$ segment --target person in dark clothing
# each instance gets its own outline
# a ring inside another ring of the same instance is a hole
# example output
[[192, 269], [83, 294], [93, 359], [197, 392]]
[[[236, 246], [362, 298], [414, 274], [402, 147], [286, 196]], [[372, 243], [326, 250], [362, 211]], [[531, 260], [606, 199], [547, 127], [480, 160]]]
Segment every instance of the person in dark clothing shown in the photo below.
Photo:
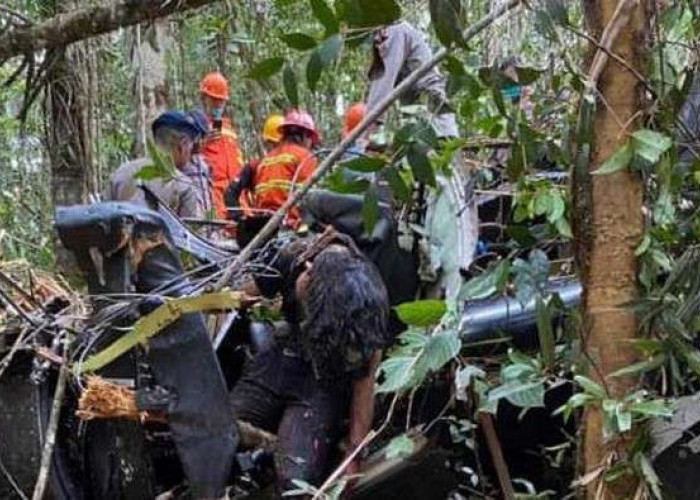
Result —
[[[275, 460], [279, 492], [293, 487], [292, 480], [299, 479], [317, 485], [327, 476], [336, 449], [345, 429], [344, 421], [349, 420], [345, 453], [352, 453], [369, 431], [372, 422], [374, 373], [381, 357], [381, 351], [390, 341], [387, 332], [389, 309], [386, 289], [376, 269], [361, 253], [350, 239], [331, 230], [320, 236], [295, 240], [267, 259], [270, 267], [277, 273], [256, 277], [256, 287], [261, 294], [270, 297], [280, 292], [283, 298], [284, 328], [277, 328], [273, 347], [257, 355], [250, 370], [232, 391], [231, 400], [235, 417], [278, 435], [279, 442]], [[359, 465], [356, 461], [349, 467], [348, 472], [356, 472]]]

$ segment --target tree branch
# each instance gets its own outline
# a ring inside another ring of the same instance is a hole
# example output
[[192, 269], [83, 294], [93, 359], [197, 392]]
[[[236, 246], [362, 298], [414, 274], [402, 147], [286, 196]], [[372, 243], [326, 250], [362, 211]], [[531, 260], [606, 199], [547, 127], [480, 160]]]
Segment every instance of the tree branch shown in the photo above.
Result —
[[219, 0], [172, 0], [168, 1], [158, 0], [124, 0], [110, 4], [102, 5], [60, 14], [35, 25], [15, 27], [0, 36], [0, 64], [13, 57], [52, 47], [66, 45], [81, 40], [109, 32], [118, 28], [152, 20], [214, 3]]
[[[235, 272], [252, 257], [254, 251], [260, 247], [272, 236], [279, 226], [288, 210], [297, 204], [308, 192], [315, 185], [330, 171], [348, 147], [365, 132], [368, 127], [384, 114], [386, 110], [421, 78], [444, 59], [448, 54], [448, 50], [443, 47], [434, 54], [432, 58], [425, 62], [406, 78], [370, 112], [365, 117], [356, 128], [339, 143], [321, 163], [310, 178], [301, 187], [298, 191], [294, 192], [246, 247], [241, 252], [235, 260], [226, 270], [214, 286], [217, 290], [228, 285]], [[464, 31], [463, 36], [465, 42], [469, 41], [507, 12], [521, 4], [523, 0], [508, 0], [475, 23]]]

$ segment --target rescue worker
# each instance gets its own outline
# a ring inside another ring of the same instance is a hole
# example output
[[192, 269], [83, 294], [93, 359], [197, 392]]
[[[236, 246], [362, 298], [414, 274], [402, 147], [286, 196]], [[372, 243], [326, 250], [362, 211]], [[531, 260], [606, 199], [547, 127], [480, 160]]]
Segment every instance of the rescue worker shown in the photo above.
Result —
[[[423, 253], [421, 267], [424, 271], [423, 275], [435, 280], [436, 287], [432, 293], [443, 294], [449, 299], [457, 297], [462, 281], [462, 274], [473, 262], [478, 234], [478, 212], [473, 194], [474, 177], [455, 162], [452, 175], [448, 177], [440, 173], [436, 174], [437, 188], [428, 190], [425, 199], [420, 201], [426, 205], [424, 226], [427, 242], [426, 248], [431, 248], [430, 253]], [[400, 21], [376, 30], [374, 34], [372, 63], [368, 75], [370, 82], [367, 100], [367, 112], [372, 112], [395, 88], [399, 83], [432, 57], [432, 52], [423, 34], [406, 21]], [[429, 119], [438, 139], [457, 138], [459, 134], [455, 115], [447, 99], [445, 77], [434, 67], [414, 83], [411, 89], [402, 96], [402, 103], [409, 104], [422, 95], [426, 97]], [[445, 213], [455, 214], [454, 221], [446, 225]], [[446, 248], [455, 248], [454, 252], [442, 251]], [[369, 129], [365, 135], [369, 138]]]
[[175, 170], [171, 178], [158, 178], [141, 180], [135, 177], [146, 167], [154, 163], [153, 159], [147, 157], [128, 162], [120, 166], [110, 177], [110, 184], [105, 199], [116, 201], [128, 201], [148, 206], [145, 193], [138, 185], [142, 183], [180, 217], [202, 218], [206, 215], [209, 184], [205, 165], [193, 159], [194, 145], [205, 136], [206, 130], [196, 117], [177, 111], [168, 111], [159, 116], [152, 124], [152, 131], [155, 143], [171, 160]]
[[[252, 217], [255, 213], [255, 209], [253, 206], [253, 181], [254, 173], [260, 162], [260, 158], [253, 158], [248, 161], [242, 169], [238, 180], [231, 183], [224, 194], [224, 200], [228, 210], [230, 218], [240, 220], [245, 217]], [[262, 140], [265, 153], [273, 149], [282, 139], [282, 134], [280, 128], [284, 120], [283, 115], [273, 114], [266, 119], [262, 130]]]
[[[319, 134], [310, 114], [302, 110], [290, 110], [286, 114], [282, 123], [278, 128], [281, 134], [281, 142], [266, 154], [252, 173], [251, 187], [253, 192], [252, 215], [243, 219], [239, 225], [238, 237], [239, 245], [245, 246], [286, 201], [294, 186], [304, 183], [312, 174], [318, 163], [311, 149], [319, 143]], [[299, 225], [300, 217], [297, 209], [293, 208], [286, 215], [283, 225], [289, 228], [295, 228]]]
[[227, 212], [224, 200], [224, 192], [232, 181], [238, 180], [243, 163], [242, 155], [238, 143], [237, 135], [229, 119], [224, 116], [225, 107], [229, 97], [229, 87], [225, 78], [220, 72], [211, 72], [202, 79], [199, 88], [202, 106], [210, 126], [210, 130], [203, 144], [202, 153], [211, 171], [212, 185], [212, 199], [217, 218], [223, 219], [227, 218]]
[[[278, 494], [294, 486], [291, 480], [298, 479], [317, 485], [329, 474], [338, 445], [345, 433], [345, 457], [355, 451], [370, 430], [373, 414], [373, 392], [375, 372], [381, 358], [381, 352], [390, 342], [387, 330], [389, 307], [386, 288], [375, 268], [357, 249], [350, 238], [330, 230], [318, 237], [298, 239], [280, 248], [270, 248], [268, 264], [277, 272], [256, 276], [254, 289], [269, 298], [281, 291], [286, 322], [278, 327], [271, 347], [257, 354], [250, 369], [232, 390], [231, 401], [235, 417], [276, 434], [279, 440], [275, 455]], [[359, 460], [355, 459], [345, 471], [352, 474], [359, 471]]]
[[[405, 20], [377, 29], [374, 34], [372, 63], [368, 73], [370, 84], [367, 100], [367, 112], [371, 112], [401, 81], [433, 56], [423, 34]], [[438, 136], [442, 138], [458, 137], [458, 132], [455, 115], [449, 105], [446, 94], [446, 83], [444, 77], [437, 68], [433, 68], [415, 83], [412, 89], [402, 97], [402, 102], [409, 103], [413, 101], [421, 94], [427, 94], [428, 109], [431, 114], [431, 120]]]

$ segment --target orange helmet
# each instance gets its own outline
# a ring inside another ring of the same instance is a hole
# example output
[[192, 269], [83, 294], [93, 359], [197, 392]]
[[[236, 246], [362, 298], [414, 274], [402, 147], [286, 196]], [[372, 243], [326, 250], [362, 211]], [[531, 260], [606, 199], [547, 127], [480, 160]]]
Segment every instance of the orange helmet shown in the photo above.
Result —
[[225, 78], [219, 71], [209, 73], [201, 80], [199, 88], [200, 93], [215, 99], [228, 100], [229, 94], [228, 84]]
[[362, 102], [357, 102], [348, 108], [345, 113], [343, 126], [341, 135], [343, 138], [353, 131], [356, 126], [364, 119], [366, 112], [366, 105]]
[[285, 114], [284, 120], [280, 126], [281, 131], [286, 127], [292, 127], [290, 126], [301, 128], [311, 133], [312, 137], [312, 142], [315, 146], [320, 140], [320, 136], [315, 126], [312, 116], [307, 112], [303, 110], [292, 109]]

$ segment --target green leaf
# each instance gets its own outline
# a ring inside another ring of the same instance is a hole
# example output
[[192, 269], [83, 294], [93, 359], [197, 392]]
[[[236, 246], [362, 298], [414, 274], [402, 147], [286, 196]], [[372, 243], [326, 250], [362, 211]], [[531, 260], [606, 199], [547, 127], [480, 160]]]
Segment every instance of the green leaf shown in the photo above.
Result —
[[249, 71], [248, 76], [249, 78], [260, 81], [269, 79], [272, 76], [279, 72], [284, 64], [284, 59], [281, 57], [273, 57], [264, 60], [258, 63]]
[[429, 336], [422, 351], [418, 357], [415, 364], [414, 373], [410, 384], [415, 387], [423, 383], [426, 376], [432, 372], [436, 372], [453, 359], [458, 354], [461, 347], [461, 342], [455, 331], [441, 331]]
[[431, 19], [433, 25], [438, 39], [444, 46], [449, 47], [454, 44], [464, 46], [464, 40], [462, 34], [461, 20], [463, 19], [463, 10], [461, 0], [429, 0], [429, 7]]
[[342, 170], [337, 169], [325, 178], [325, 184], [331, 191], [343, 194], [357, 194], [364, 193], [370, 185], [370, 182], [366, 179], [359, 179], [347, 182], [344, 177]]
[[385, 449], [385, 455], [387, 459], [402, 458], [411, 455], [414, 449], [414, 441], [404, 434], [396, 437], [391, 440]]
[[376, 172], [382, 169], [386, 165], [386, 161], [383, 157], [369, 156], [360, 156], [347, 161], [342, 162], [341, 166], [350, 170], [361, 172]]
[[664, 496], [661, 489], [661, 482], [649, 458], [644, 453], [638, 453], [641, 472], [645, 482], [646, 482], [657, 500], [662, 500]]
[[282, 41], [288, 46], [293, 49], [303, 51], [310, 50], [316, 47], [317, 43], [316, 39], [310, 36], [303, 33], [290, 33], [281, 36]]
[[594, 175], [603, 175], [613, 173], [621, 170], [627, 167], [632, 159], [633, 151], [632, 146], [628, 143], [619, 149], [597, 169], [591, 173]]
[[146, 146], [149, 158], [152, 163], [146, 165], [133, 175], [134, 179], [145, 181], [157, 179], [170, 179], [174, 177], [176, 172], [175, 168], [169, 160], [155, 144], [151, 139], [147, 139]]
[[339, 22], [334, 12], [328, 4], [323, 0], [310, 0], [311, 9], [314, 16], [324, 27], [326, 31], [326, 35], [336, 34], [339, 30]]
[[624, 407], [622, 404], [618, 404], [615, 411], [615, 416], [617, 421], [617, 425], [618, 431], [622, 433], [630, 431], [632, 427], [632, 413], [629, 411], [624, 409]]
[[317, 82], [320, 78], [322, 71], [330, 65], [337, 57], [340, 51], [342, 44], [342, 36], [335, 34], [324, 40], [312, 53], [307, 64], [307, 69], [306, 73], [308, 86], [312, 92], [315, 91]]
[[461, 286], [458, 296], [458, 300], [477, 300], [486, 298], [501, 290], [506, 284], [510, 268], [510, 264], [508, 260], [504, 259], [493, 268], [475, 276]]
[[673, 142], [670, 137], [648, 129], [640, 129], [632, 134], [632, 142], [634, 153], [650, 163], [654, 164], [660, 159], [661, 155], [667, 151], [672, 146]]
[[551, 195], [548, 213], [547, 218], [550, 223], [555, 223], [564, 216], [566, 209], [566, 205], [564, 199], [557, 192]]
[[438, 323], [447, 310], [445, 302], [441, 300], [421, 300], [400, 304], [394, 308], [400, 320], [408, 325], [415, 326], [430, 326]]
[[411, 202], [412, 193], [410, 188], [397, 169], [393, 167], [382, 170], [382, 175], [390, 185], [392, 192], [401, 202], [406, 203]]
[[392, 356], [383, 361], [380, 366], [380, 372], [383, 378], [382, 382], [377, 388], [377, 393], [383, 393], [396, 392], [402, 390], [410, 380], [413, 373], [412, 368], [415, 362], [415, 358], [411, 356]]
[[622, 368], [607, 376], [612, 377], [621, 377], [625, 376], [636, 375], [657, 369], [662, 366], [665, 360], [665, 356], [662, 354], [658, 354], [651, 359], [633, 364]]
[[673, 405], [662, 400], [655, 400], [651, 401], [647, 401], [631, 404], [628, 409], [635, 414], [659, 418], [670, 418], [674, 415], [675, 409]]
[[464, 76], [467, 74], [465, 69], [464, 64], [455, 57], [449, 54], [444, 61], [445, 68], [451, 75], [456, 76]]
[[584, 376], [576, 375], [574, 378], [575, 382], [587, 393], [592, 395], [599, 399], [605, 399], [607, 395], [603, 387], [597, 383], [590, 379]]
[[544, 407], [544, 384], [542, 380], [528, 382], [522, 382], [516, 381], [507, 383], [496, 387], [488, 393], [488, 399], [492, 401], [497, 401], [504, 398], [514, 405], [523, 408]]
[[522, 67], [516, 66], [515, 70], [517, 75], [518, 83], [519, 85], [524, 86], [529, 85], [537, 81], [544, 71], [531, 67]]
[[377, 190], [375, 184], [370, 184], [365, 192], [362, 210], [362, 215], [364, 224], [364, 228], [367, 234], [372, 234], [375, 225], [379, 217], [379, 202]]
[[571, 227], [567, 219], [562, 217], [562, 218], [557, 219], [555, 223], [555, 227], [559, 234], [563, 237], [569, 239], [573, 239], [573, 235]]
[[645, 232], [644, 236], [642, 241], [635, 250], [635, 256], [639, 257], [640, 256], [644, 254], [649, 248], [651, 244], [651, 238], [649, 234], [650, 233]]
[[539, 295], [536, 300], [536, 322], [540, 346], [540, 351], [542, 355], [542, 360], [545, 366], [550, 367], [554, 364], [555, 358], [555, 339], [552, 324], [552, 317], [548, 306]]
[[282, 78], [284, 90], [291, 107], [295, 109], [299, 107], [299, 100], [298, 87], [296, 75], [293, 69], [289, 66], [285, 66], [283, 71]]
[[401, 18], [401, 9], [396, 0], [339, 0], [337, 9], [341, 18], [347, 22], [350, 27], [358, 28], [359, 27], [364, 28], [388, 25]]
[[427, 153], [427, 147], [415, 143], [411, 143], [408, 148], [407, 155], [407, 159], [414, 176], [418, 182], [424, 183], [435, 188], [436, 184], [435, 174]]

